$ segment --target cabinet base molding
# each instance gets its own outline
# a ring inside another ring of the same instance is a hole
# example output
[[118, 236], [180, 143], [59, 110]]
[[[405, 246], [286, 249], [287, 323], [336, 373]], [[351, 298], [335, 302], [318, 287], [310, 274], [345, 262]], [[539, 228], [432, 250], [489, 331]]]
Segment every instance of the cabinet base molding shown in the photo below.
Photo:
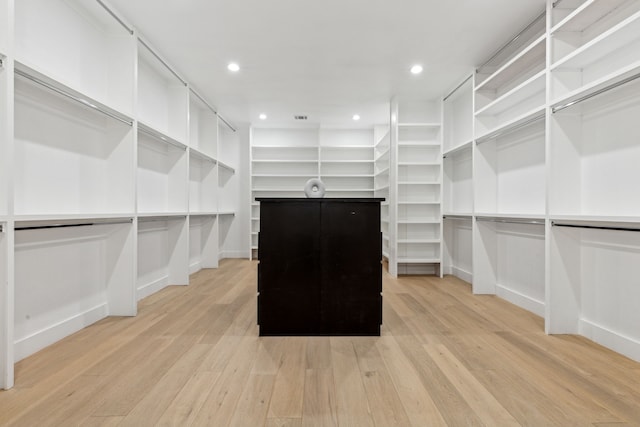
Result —
[[497, 283], [496, 288], [496, 295], [501, 298], [506, 300], [514, 304], [539, 316], [544, 317], [545, 315], [545, 303], [537, 300], [531, 297], [511, 289]]
[[627, 336], [586, 319], [580, 319], [579, 326], [579, 334], [601, 345], [624, 355], [636, 361], [640, 361], [640, 341], [636, 338]]
[[108, 316], [109, 316], [107, 302], [99, 305], [74, 315], [31, 334], [15, 341], [14, 347], [15, 363], [60, 340]]

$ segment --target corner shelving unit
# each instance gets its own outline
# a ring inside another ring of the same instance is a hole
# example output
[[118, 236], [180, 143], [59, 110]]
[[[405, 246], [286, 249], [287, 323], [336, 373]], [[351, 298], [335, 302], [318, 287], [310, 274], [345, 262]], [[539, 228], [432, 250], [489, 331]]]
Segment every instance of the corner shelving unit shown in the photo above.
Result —
[[379, 125], [374, 128], [374, 197], [379, 198], [383, 198], [386, 200], [381, 203], [381, 217], [382, 247], [383, 257], [387, 262], [387, 266], [389, 259], [389, 216], [390, 204], [389, 200], [390, 196], [390, 153], [391, 149], [390, 144], [390, 129], [388, 125]]
[[392, 152], [391, 161], [393, 171], [390, 175], [391, 196], [389, 270], [392, 277], [401, 274], [442, 274], [441, 263], [442, 220], [441, 203], [442, 166], [441, 121], [440, 106], [435, 102], [401, 102], [392, 99], [391, 148]]
[[[199, 125], [189, 96], [206, 104], [150, 45], [103, 2], [74, 0], [0, 0], [0, 283], [0, 388], [12, 388], [15, 362], [104, 317], [137, 315], [137, 300], [170, 284], [188, 284], [190, 271], [218, 265], [217, 216], [233, 216], [237, 200], [227, 199], [221, 212], [218, 206], [219, 191], [216, 168], [210, 179], [195, 166], [203, 160], [233, 174], [238, 144], [232, 143], [224, 163], [217, 160], [218, 115], [214, 109], [208, 124]], [[191, 247], [198, 247], [196, 265], [190, 263]], [[190, 189], [190, 177], [198, 176], [198, 190]], [[188, 232], [191, 223], [202, 231], [196, 236]], [[214, 138], [201, 138], [206, 132]]]

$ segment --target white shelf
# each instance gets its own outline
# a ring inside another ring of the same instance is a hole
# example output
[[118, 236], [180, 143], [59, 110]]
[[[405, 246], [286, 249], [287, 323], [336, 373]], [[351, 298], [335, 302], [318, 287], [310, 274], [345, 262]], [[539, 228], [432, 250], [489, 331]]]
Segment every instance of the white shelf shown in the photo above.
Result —
[[276, 160], [266, 160], [254, 159], [253, 158], [252, 163], [303, 163], [313, 164], [317, 164], [320, 162], [317, 160], [288, 160], [284, 159]]
[[375, 176], [372, 174], [320, 174], [321, 179], [324, 178], [372, 178]]
[[398, 205], [439, 205], [441, 201], [397, 201]]
[[147, 135], [161, 142], [172, 145], [179, 149], [186, 150], [188, 146], [184, 144], [154, 128], [144, 123], [139, 121], [138, 124], [138, 130]]
[[483, 132], [476, 136], [476, 143], [480, 143], [487, 140], [495, 137], [499, 134], [504, 134], [536, 120], [543, 118], [546, 107], [544, 106], [540, 106], [524, 113], [508, 121]]
[[477, 218], [495, 219], [502, 220], [530, 220], [534, 221], [543, 220], [546, 218], [544, 214], [526, 214], [510, 213], [506, 214], [502, 213], [485, 213], [475, 212], [474, 215]]
[[578, 70], [588, 66], [597, 60], [606, 56], [615, 51], [640, 39], [640, 11], [631, 16], [601, 34], [592, 40], [563, 57], [555, 61], [550, 67], [551, 71], [561, 69]]
[[565, 223], [577, 223], [575, 224], [590, 223], [617, 224], [626, 226], [635, 225], [640, 226], [640, 216], [609, 216], [587, 215], [550, 215], [550, 220]]
[[217, 160], [217, 163], [220, 167], [225, 169], [229, 171], [233, 174], [235, 173], [235, 168], [219, 160]]
[[399, 257], [397, 260], [398, 263], [403, 264], [423, 264], [440, 263], [440, 259], [438, 258], [407, 258]]
[[90, 213], [92, 214], [46, 214], [24, 215], [18, 215], [12, 216], [16, 223], [16, 225], [28, 222], [53, 223], [69, 223], [75, 221], [88, 222], [106, 220], [132, 220], [136, 215], [132, 213], [106, 213], [96, 214]]
[[170, 217], [183, 218], [190, 214], [184, 210], [179, 212], [140, 212], [137, 214], [138, 218], [144, 219], [157, 218], [172, 218]]
[[[524, 100], [528, 99], [538, 94], [543, 93], [546, 86], [546, 71], [542, 70], [506, 93], [492, 101], [485, 106], [477, 110], [475, 116], [493, 116], [502, 114], [506, 110], [510, 109], [519, 104]], [[543, 98], [540, 104], [544, 104]]]
[[605, 1], [595, 0], [588, 0], [579, 6], [571, 13], [563, 19], [556, 25], [551, 28], [550, 33], [552, 34], [559, 32], [573, 32], [580, 33], [610, 13], [624, 3], [629, 3], [629, 0], [609, 0]]
[[515, 56], [487, 78], [475, 88], [476, 91], [483, 90], [495, 90], [503, 86], [525, 73], [538, 63], [544, 68], [546, 45], [545, 47], [546, 35], [542, 35], [521, 51]]
[[440, 162], [397, 162], [398, 166], [440, 166]]
[[440, 143], [439, 142], [429, 141], [402, 141], [397, 143], [398, 147], [440, 147]]
[[400, 244], [439, 244], [441, 240], [437, 239], [399, 239], [396, 241]]
[[425, 128], [423, 127], [432, 128], [440, 128], [441, 124], [440, 123], [428, 122], [412, 122], [406, 123], [398, 122], [398, 127], [418, 127]]
[[398, 224], [440, 224], [440, 220], [438, 219], [415, 219], [411, 220], [405, 219], [400, 219], [396, 222], [398, 222]]
[[466, 219], [471, 220], [473, 217], [473, 213], [467, 212], [446, 212], [442, 214], [442, 215], [444, 219], [448, 219], [445, 217], [455, 217], [451, 219]]
[[297, 174], [293, 173], [289, 174], [285, 173], [273, 173], [271, 174], [252, 174], [252, 177], [259, 177], [267, 178], [271, 177], [274, 178], [284, 177], [282, 178], [290, 177], [295, 178], [293, 177], [302, 178], [316, 178], [318, 174]]
[[422, 181], [424, 182], [416, 181], [400, 181], [399, 180], [398, 185], [440, 185], [440, 183], [439, 182], [429, 181]]
[[194, 148], [189, 148], [189, 153], [192, 158], [196, 158], [202, 161], [204, 161], [209, 162], [213, 164], [217, 164], [218, 162], [216, 159], [210, 156], [205, 153], [198, 150]]
[[473, 146], [473, 141], [471, 140], [466, 142], [465, 142], [444, 152], [443, 153], [443, 158], [459, 154], [460, 153], [472, 148]]

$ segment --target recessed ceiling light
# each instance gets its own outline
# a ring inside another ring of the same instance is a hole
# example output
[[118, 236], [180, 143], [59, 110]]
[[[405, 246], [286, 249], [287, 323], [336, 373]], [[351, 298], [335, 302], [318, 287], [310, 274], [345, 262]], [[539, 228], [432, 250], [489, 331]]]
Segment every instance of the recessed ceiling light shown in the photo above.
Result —
[[414, 65], [413, 65], [410, 70], [412, 74], [418, 74], [422, 73], [423, 69], [423, 66], [418, 64]]
[[353, 120], [356, 121], [360, 120], [360, 116], [358, 114], [354, 114], [356, 115], [353, 115]]
[[238, 64], [234, 62], [230, 62], [227, 67], [229, 71], [236, 72], [240, 70], [240, 68]]
[[262, 120], [266, 120], [267, 116], [266, 114], [262, 113], [259, 115], [259, 119]]

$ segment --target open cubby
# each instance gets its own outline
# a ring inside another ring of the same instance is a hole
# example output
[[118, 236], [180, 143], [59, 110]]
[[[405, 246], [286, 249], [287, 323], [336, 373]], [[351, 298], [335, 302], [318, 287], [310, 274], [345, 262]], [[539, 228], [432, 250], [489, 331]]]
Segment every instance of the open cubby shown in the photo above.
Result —
[[443, 162], [443, 211], [446, 213], [469, 213], [473, 212], [473, 188], [472, 145], [468, 144], [466, 148], [447, 155]]
[[15, 183], [15, 214], [20, 215], [47, 214], [99, 214], [130, 213], [134, 211], [134, 134], [131, 126], [23, 78], [15, 78], [15, 137], [14, 141]]
[[640, 144], [640, 128], [636, 125], [640, 114], [640, 81], [635, 81], [576, 104], [551, 115], [550, 137], [553, 142], [550, 146], [550, 180], [549, 211], [553, 215], [637, 216], [640, 211], [640, 200], [637, 196], [637, 184], [640, 180]]
[[214, 215], [208, 216], [191, 215], [189, 219], [189, 274], [192, 274], [204, 268], [218, 268], [218, 230], [217, 225], [218, 217]]
[[473, 283], [473, 262], [472, 251], [473, 243], [472, 218], [471, 216], [464, 218], [445, 218], [443, 222], [443, 274], [450, 274], [460, 278], [470, 283]]
[[[636, 360], [640, 360], [640, 333], [637, 326], [640, 322], [640, 314], [637, 303], [640, 299], [640, 287], [636, 285], [640, 272], [640, 232], [553, 226], [551, 234], [548, 302], [550, 307], [546, 327], [548, 334], [579, 334]], [[591, 223], [590, 226], [624, 226], [638, 229], [638, 224], [605, 224]]]
[[189, 92], [186, 84], [175, 75], [159, 58], [156, 53], [150, 50], [145, 43], [139, 40], [137, 49], [138, 53], [138, 91], [137, 98], [138, 102], [137, 111], [139, 120], [150, 127], [186, 145], [188, 123], [187, 123], [189, 100]]
[[475, 204], [475, 212], [479, 213], [516, 214], [530, 214], [545, 215], [546, 190], [545, 133], [545, 121], [541, 119], [536, 121], [531, 124], [508, 133], [503, 134], [477, 144], [474, 176]]
[[191, 149], [190, 148], [189, 153], [189, 213], [209, 213], [216, 212], [218, 207], [216, 197], [218, 186], [217, 166], [215, 160]]
[[134, 37], [110, 15], [98, 2], [75, 0], [20, 0], [15, 2], [15, 50], [16, 60], [36, 70], [69, 87], [128, 115], [133, 114], [134, 68]]
[[218, 117], [210, 107], [191, 90], [189, 93], [189, 146], [198, 150], [214, 158], [218, 157]]
[[138, 132], [138, 159], [137, 204], [139, 213], [160, 213], [187, 212], [188, 206], [187, 169], [188, 157], [185, 146], [171, 144], [142, 132]]
[[485, 221], [477, 219], [473, 238], [474, 242], [473, 251], [473, 292], [479, 294], [495, 294], [540, 316], [544, 316], [545, 312], [545, 228], [543, 224], [537, 224]]
[[135, 293], [132, 281], [135, 269], [133, 264], [135, 247], [133, 226], [130, 219], [124, 219], [122, 224], [105, 224], [22, 230], [15, 230], [15, 264], [14, 341], [15, 361], [19, 360], [109, 315], [119, 316], [136, 314]]

